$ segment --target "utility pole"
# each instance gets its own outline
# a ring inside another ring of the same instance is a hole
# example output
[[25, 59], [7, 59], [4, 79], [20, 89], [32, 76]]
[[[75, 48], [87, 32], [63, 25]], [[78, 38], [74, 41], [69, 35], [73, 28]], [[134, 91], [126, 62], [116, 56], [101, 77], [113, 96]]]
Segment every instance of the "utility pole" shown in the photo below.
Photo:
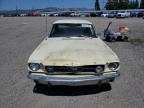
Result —
[[16, 4], [16, 11], [15, 16], [18, 16], [18, 8]]

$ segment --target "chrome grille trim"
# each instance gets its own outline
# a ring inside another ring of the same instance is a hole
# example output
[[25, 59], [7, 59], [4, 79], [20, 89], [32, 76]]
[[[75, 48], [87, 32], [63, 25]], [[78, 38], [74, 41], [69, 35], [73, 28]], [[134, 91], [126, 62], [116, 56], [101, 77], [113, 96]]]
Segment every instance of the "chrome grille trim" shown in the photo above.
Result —
[[[104, 65], [90, 65], [88, 66], [45, 66], [45, 69], [46, 71], [51, 73], [52, 72], [65, 72], [63, 73], [72, 72], [70, 73], [77, 72], [95, 72], [95, 68], [98, 66], [102, 66], [104, 70]], [[51, 71], [47, 68], [53, 68], [53, 71]]]

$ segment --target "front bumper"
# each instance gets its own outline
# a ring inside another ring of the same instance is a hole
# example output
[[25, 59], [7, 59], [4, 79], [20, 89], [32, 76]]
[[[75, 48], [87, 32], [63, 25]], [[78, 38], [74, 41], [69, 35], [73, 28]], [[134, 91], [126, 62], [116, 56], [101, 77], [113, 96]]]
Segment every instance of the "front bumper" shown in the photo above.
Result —
[[120, 73], [118, 72], [111, 72], [109, 73], [97, 76], [93, 76], [81, 77], [62, 77], [48, 76], [36, 75], [32, 75], [30, 72], [28, 76], [29, 79], [37, 81], [38, 83], [50, 85], [64, 85], [73, 86], [88, 85], [92, 85], [96, 84], [109, 82], [109, 81], [114, 79], [119, 76], [120, 76]]

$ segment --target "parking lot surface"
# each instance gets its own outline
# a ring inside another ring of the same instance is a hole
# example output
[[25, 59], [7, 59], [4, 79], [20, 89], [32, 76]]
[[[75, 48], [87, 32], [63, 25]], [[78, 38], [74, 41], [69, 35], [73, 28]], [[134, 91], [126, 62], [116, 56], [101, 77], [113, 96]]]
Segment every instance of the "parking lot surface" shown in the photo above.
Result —
[[[114, 19], [102, 18], [86, 18], [82, 17], [76, 19], [85, 19], [91, 21], [96, 27], [97, 33], [103, 32], [107, 25], [109, 21], [113, 21], [112, 29], [116, 29], [119, 25], [123, 25], [128, 26], [131, 30], [129, 37], [129, 42], [113, 42], [115, 43], [105, 42], [119, 57], [121, 62], [121, 69], [120, 67], [121, 76], [115, 80], [115, 82], [108, 84], [102, 85], [102, 87], [95, 86], [73, 87], [66, 87], [62, 86], [54, 87], [50, 88], [44, 87], [36, 93], [34, 88], [38, 87], [30, 80], [27, 77], [28, 72], [27, 67], [27, 61], [30, 55], [37, 46], [46, 36], [46, 17], [5, 17], [0, 19], [0, 108], [143, 108], [144, 106], [144, 44], [144, 20], [140, 18]], [[65, 19], [62, 17], [47, 17], [48, 25], [48, 32], [50, 29], [53, 21], [60, 19]], [[103, 39], [103, 35], [99, 36]], [[56, 46], [52, 46], [55, 48]]]

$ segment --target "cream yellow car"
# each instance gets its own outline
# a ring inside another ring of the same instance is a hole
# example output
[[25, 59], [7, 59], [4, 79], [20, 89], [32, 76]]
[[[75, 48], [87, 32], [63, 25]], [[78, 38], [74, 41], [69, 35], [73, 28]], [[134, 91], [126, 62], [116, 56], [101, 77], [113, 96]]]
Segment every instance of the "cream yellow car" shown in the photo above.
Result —
[[98, 37], [95, 31], [95, 27], [92, 24], [92, 23], [86, 20], [85, 20], [63, 19], [65, 20], [59, 20], [54, 22], [50, 33], [49, 34], [32, 53], [29, 58], [27, 66], [29, 71], [28, 78], [32, 80], [38, 84], [55, 85], [79, 86], [84, 85], [94, 85], [106, 83], [114, 81], [114, 79], [120, 75], [119, 71], [118, 71], [120, 67], [120, 63], [119, 59], [115, 53]]

